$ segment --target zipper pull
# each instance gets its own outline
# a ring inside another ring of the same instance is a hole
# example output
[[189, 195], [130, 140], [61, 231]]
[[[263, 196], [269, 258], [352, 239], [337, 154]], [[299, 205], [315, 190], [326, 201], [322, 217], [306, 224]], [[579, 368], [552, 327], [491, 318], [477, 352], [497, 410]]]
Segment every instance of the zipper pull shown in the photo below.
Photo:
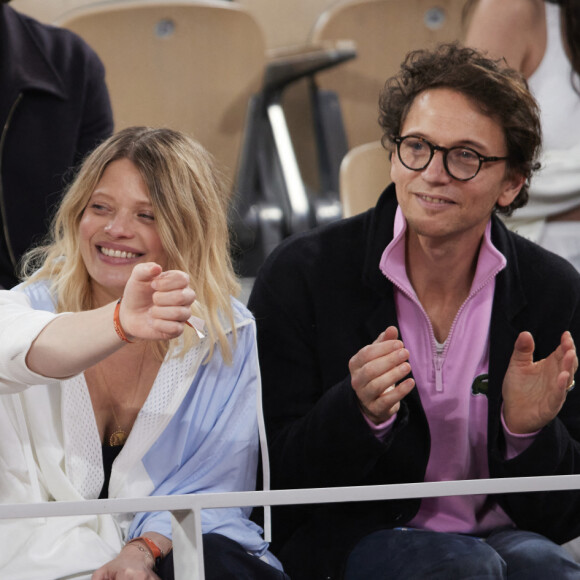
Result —
[[435, 378], [436, 392], [443, 392], [442, 366], [443, 361], [441, 355], [437, 354], [434, 361], [435, 371]]

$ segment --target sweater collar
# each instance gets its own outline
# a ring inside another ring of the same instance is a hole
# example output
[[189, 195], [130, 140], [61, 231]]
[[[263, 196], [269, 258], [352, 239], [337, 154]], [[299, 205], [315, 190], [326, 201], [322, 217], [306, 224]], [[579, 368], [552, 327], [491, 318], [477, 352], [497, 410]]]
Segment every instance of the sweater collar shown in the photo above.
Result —
[[[401, 288], [411, 295], [415, 295], [406, 271], [406, 237], [407, 223], [399, 205], [396, 211], [394, 227], [394, 237], [384, 251], [379, 265], [381, 272], [397, 286]], [[474, 292], [491, 280], [506, 266], [506, 257], [496, 249], [491, 240], [491, 218], [486, 227], [478, 254], [476, 271], [472, 282], [470, 294]]]
[[[380, 264], [383, 253], [394, 237], [396, 211], [398, 207], [395, 185], [391, 183], [380, 197], [375, 207], [369, 211], [365, 217], [366, 237], [366, 248], [363, 271], [363, 278], [365, 283], [383, 296], [389, 296], [392, 292], [392, 285], [381, 271]], [[508, 320], [512, 320], [527, 302], [521, 281], [517, 256], [514, 245], [514, 234], [510, 232], [497, 216], [492, 214], [489, 227], [490, 243], [505, 257], [506, 267], [497, 275], [494, 305], [503, 311]]]

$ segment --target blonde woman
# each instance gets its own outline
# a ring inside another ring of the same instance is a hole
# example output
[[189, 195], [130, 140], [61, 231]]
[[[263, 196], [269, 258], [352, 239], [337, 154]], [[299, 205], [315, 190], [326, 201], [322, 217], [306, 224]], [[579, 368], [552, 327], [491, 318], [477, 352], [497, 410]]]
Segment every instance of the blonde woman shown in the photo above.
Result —
[[[233, 297], [238, 290], [228, 253], [227, 198], [204, 148], [180, 133], [167, 129], [129, 128], [108, 139], [88, 157], [65, 196], [55, 218], [49, 243], [29, 253], [25, 266], [30, 275], [16, 289], [0, 292], [0, 501], [7, 503], [72, 500], [254, 489], [259, 445], [256, 397], [260, 386], [252, 315]], [[170, 514], [166, 512], [140, 513], [133, 517], [104, 515], [63, 519], [0, 521], [0, 577], [13, 579], [92, 578], [96, 580], [131, 578], [173, 578]], [[206, 578], [283, 578], [279, 562], [268, 552], [259, 527], [248, 519], [249, 509], [204, 510], [203, 523]]]

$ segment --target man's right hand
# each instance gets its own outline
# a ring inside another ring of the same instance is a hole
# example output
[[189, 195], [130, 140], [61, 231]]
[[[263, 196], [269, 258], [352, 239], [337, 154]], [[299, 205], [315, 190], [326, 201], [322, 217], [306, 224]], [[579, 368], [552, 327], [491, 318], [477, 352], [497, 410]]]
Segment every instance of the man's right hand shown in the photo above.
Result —
[[397, 413], [400, 407], [400, 402], [416, 385], [412, 378], [403, 379], [411, 372], [411, 367], [408, 361], [409, 353], [398, 338], [398, 331], [396, 327], [390, 326], [371, 344], [364, 347], [350, 359], [349, 364], [352, 386], [359, 400], [362, 411], [374, 424], [381, 424]]

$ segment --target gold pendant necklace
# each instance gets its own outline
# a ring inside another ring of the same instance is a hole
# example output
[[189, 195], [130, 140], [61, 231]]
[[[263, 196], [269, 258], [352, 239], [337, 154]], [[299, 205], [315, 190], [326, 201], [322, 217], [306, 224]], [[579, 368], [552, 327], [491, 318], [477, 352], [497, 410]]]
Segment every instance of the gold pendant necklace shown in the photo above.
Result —
[[109, 438], [109, 446], [113, 447], [120, 446], [124, 445], [129, 435], [118, 425], [117, 430], [112, 433]]
[[[119, 446], [123, 446], [128, 439], [129, 433], [122, 428], [116, 414], [108, 382], [102, 369], [101, 364], [97, 364], [98, 368], [107, 393], [110, 409], [117, 427], [111, 434], [109, 437], [109, 446], [114, 447]], [[146, 344], [143, 349], [139, 365], [139, 370], [137, 376], [137, 380], [134, 389], [133, 395], [130, 406], [132, 408], [134, 404], [139, 388], [147, 346]]]

